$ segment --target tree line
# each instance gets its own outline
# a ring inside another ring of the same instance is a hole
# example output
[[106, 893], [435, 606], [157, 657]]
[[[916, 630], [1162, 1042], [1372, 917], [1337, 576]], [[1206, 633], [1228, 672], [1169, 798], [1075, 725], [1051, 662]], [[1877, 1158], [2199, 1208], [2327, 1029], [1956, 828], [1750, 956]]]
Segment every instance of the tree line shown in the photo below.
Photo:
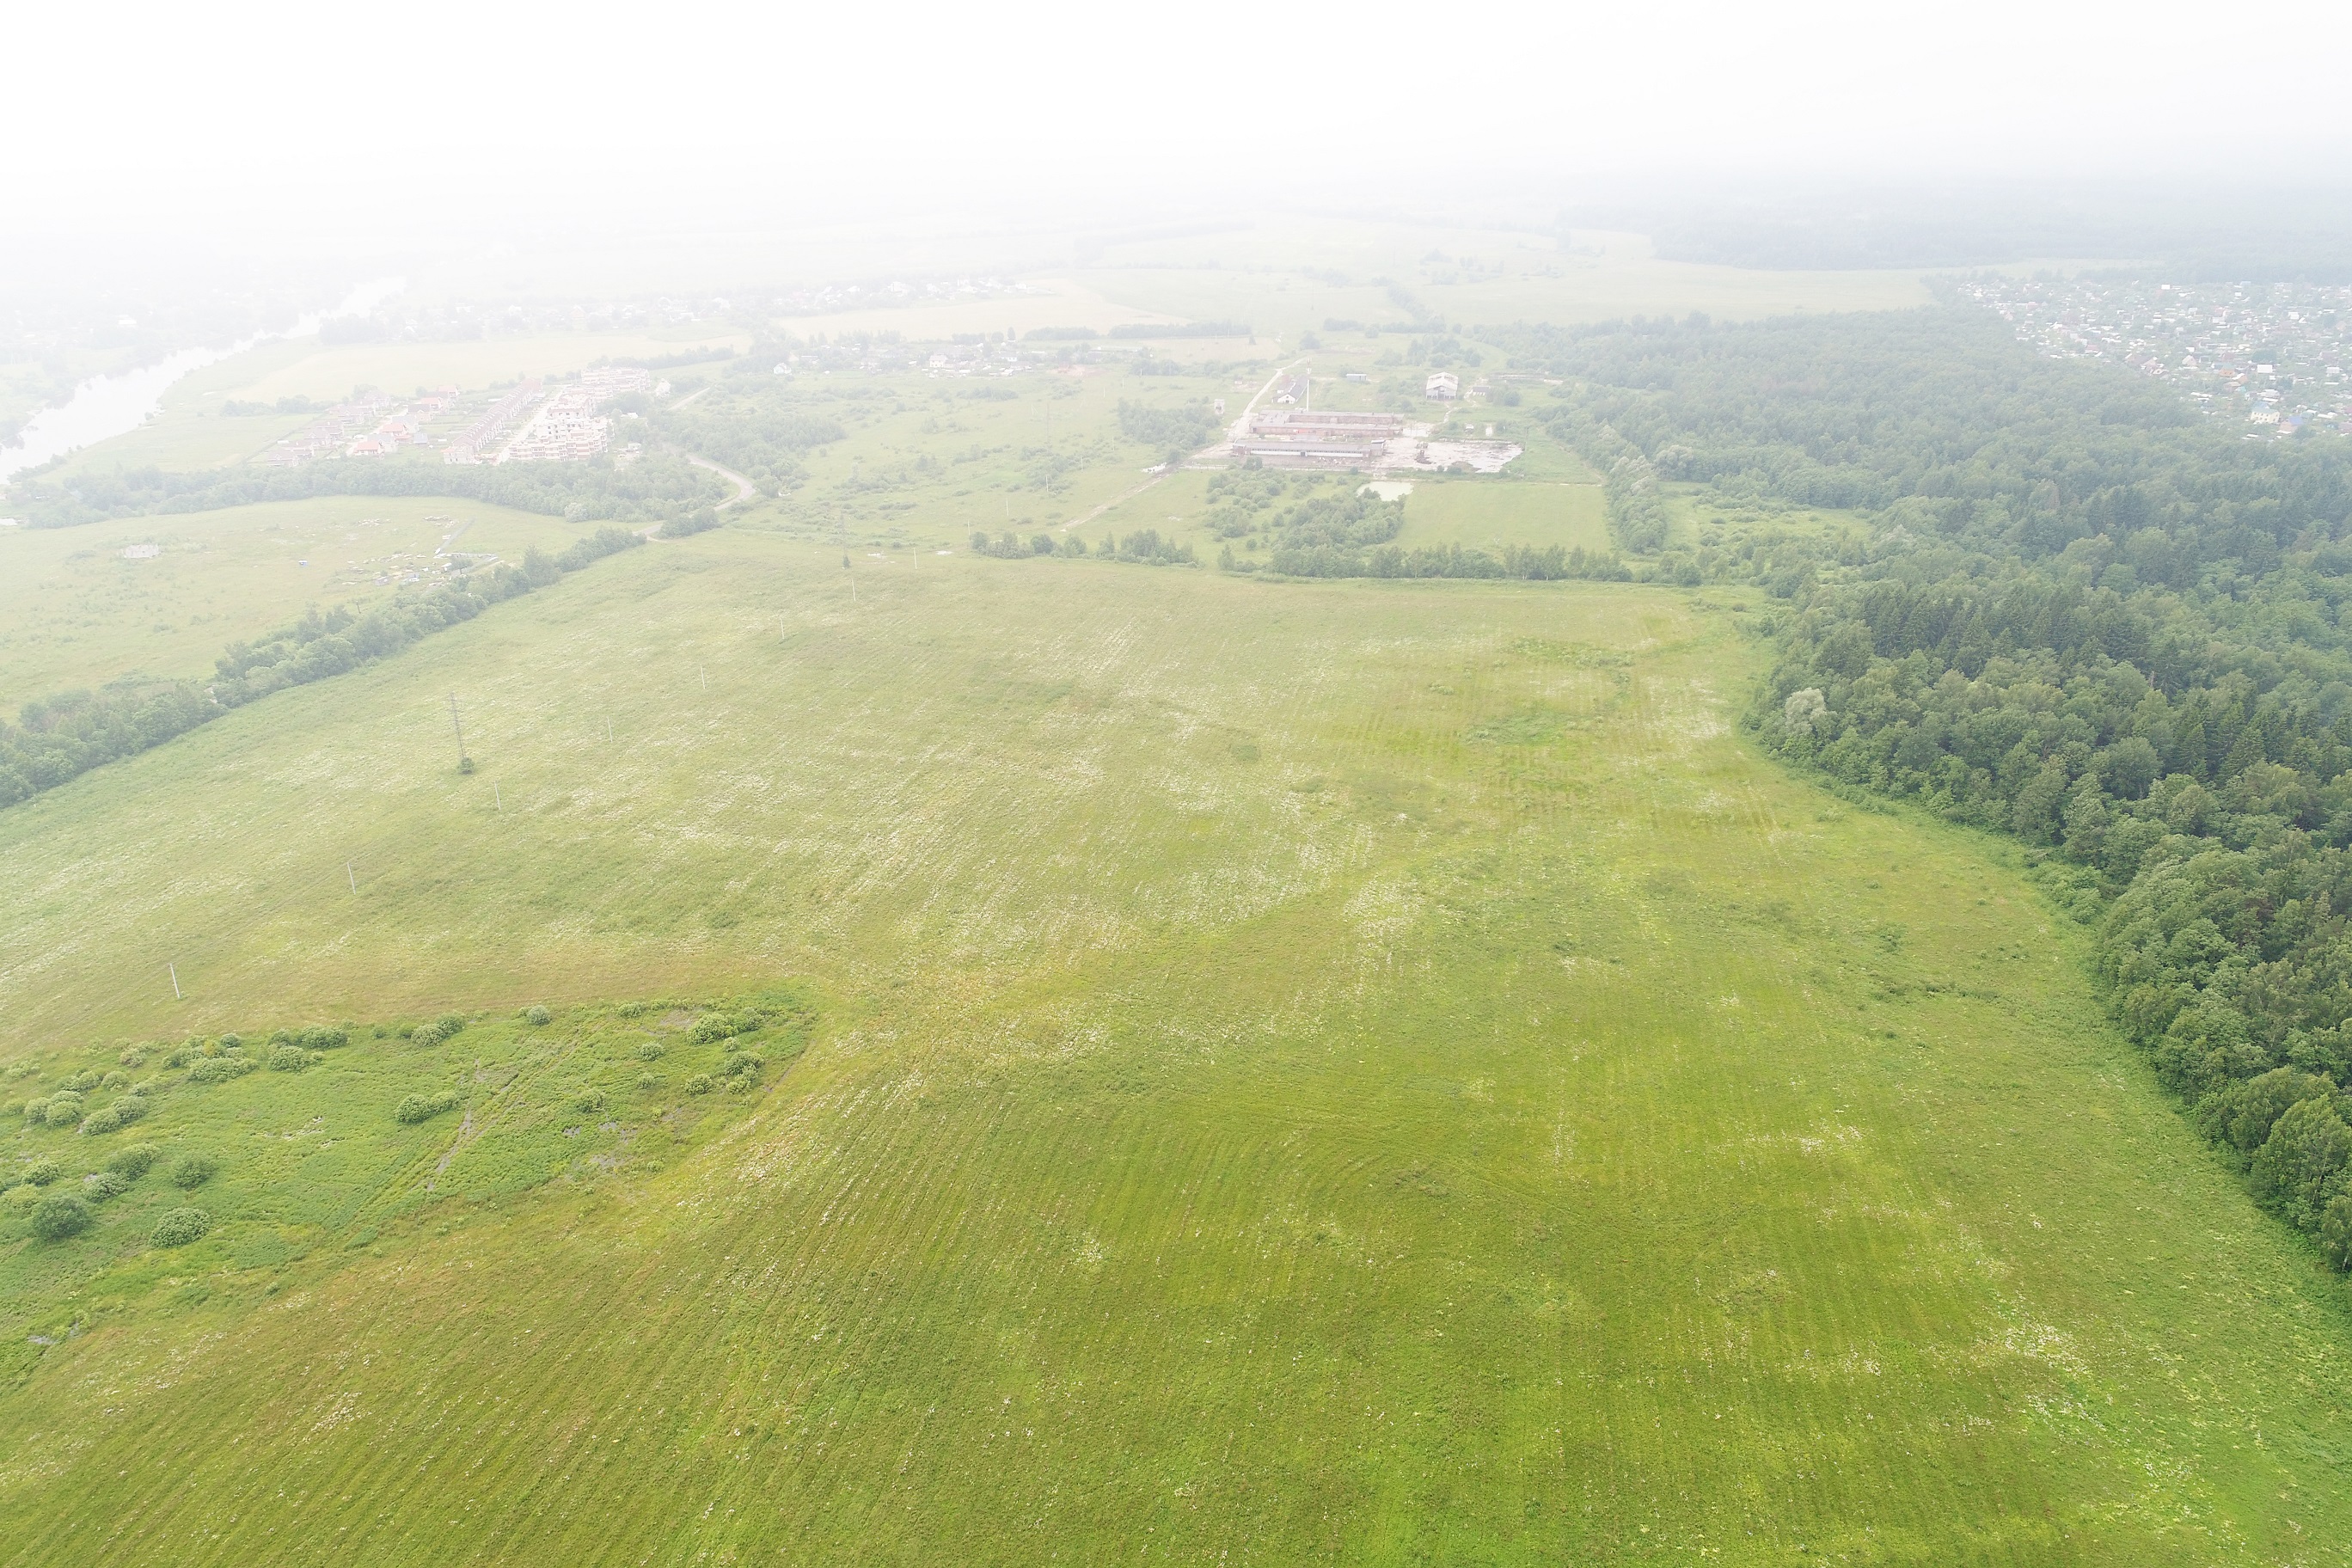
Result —
[[583, 462], [450, 465], [435, 458], [334, 458], [293, 467], [179, 473], [151, 466], [77, 476], [69, 484], [38, 479], [19, 481], [10, 505], [33, 527], [69, 526], [129, 516], [188, 513], [269, 501], [306, 500], [332, 495], [458, 498], [575, 521], [660, 521], [724, 500], [732, 487], [678, 458], [651, 451], [635, 464], [617, 468], [607, 456]]
[[436, 631], [470, 619], [493, 604], [544, 586], [606, 555], [644, 543], [636, 533], [608, 525], [552, 556], [532, 547], [520, 566], [502, 564], [366, 610], [310, 608], [296, 623], [257, 639], [232, 643], [216, 660], [214, 681], [129, 681], [97, 691], [73, 690], [26, 702], [15, 723], [0, 721], [0, 809], [12, 805], [105, 763], [137, 754], [274, 691], [329, 678], [390, 656]]

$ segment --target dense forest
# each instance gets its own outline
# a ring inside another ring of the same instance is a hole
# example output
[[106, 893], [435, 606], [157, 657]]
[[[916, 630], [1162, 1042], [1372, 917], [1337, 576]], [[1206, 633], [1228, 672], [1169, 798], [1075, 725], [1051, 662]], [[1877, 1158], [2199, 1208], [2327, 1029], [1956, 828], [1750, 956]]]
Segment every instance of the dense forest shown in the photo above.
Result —
[[[1840, 781], [2024, 840], [2062, 900], [2097, 927], [2099, 974], [2116, 1020], [2265, 1207], [2315, 1237], [2340, 1267], [2352, 1254], [2352, 457], [2336, 436], [2253, 441], [2126, 369], [2036, 358], [1988, 316], [1937, 310], [1716, 327], [1700, 321], [1487, 330], [1520, 366], [1563, 378], [1544, 419], [1608, 475], [1612, 526], [1626, 548], [1664, 552], [1688, 581], [1753, 580], [1790, 605], [1779, 663], [1748, 719], [1767, 746]], [[1702, 526], [1694, 543], [1675, 522], [1678, 495], [1717, 510], [1839, 510], [1849, 525]]]

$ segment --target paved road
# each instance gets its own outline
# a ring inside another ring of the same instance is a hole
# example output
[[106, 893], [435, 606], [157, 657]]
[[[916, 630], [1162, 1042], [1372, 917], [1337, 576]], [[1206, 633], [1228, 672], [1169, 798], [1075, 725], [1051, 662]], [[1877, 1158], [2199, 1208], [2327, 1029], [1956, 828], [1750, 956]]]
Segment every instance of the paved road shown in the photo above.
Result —
[[737, 495], [720, 503], [713, 510], [723, 510], [727, 507], [758, 497], [760, 492], [746, 478], [715, 462], [698, 456], [688, 455], [687, 460], [692, 465], [715, 473], [734, 484], [738, 489]]

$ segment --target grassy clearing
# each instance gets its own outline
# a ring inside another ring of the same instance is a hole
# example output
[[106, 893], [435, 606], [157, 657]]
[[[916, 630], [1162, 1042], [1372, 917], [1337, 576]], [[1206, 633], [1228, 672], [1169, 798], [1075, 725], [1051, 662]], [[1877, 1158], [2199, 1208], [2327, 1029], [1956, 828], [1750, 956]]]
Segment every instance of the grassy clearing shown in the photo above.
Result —
[[[591, 527], [479, 503], [433, 499], [354, 497], [265, 504], [211, 512], [147, 517], [68, 529], [0, 531], [0, 712], [11, 712], [26, 700], [74, 686], [95, 686], [128, 674], [179, 678], [206, 675], [225, 646], [289, 624], [310, 604], [357, 604], [389, 595], [409, 571], [430, 576], [435, 552], [456, 531], [456, 550], [518, 560], [530, 545], [558, 551]], [[133, 544], [160, 547], [153, 558], [126, 560], [121, 552]]]
[[1408, 548], [1451, 543], [1498, 552], [1508, 545], [1546, 546], [1555, 544], [1598, 552], [1610, 550], [1602, 493], [1599, 485], [1581, 484], [1424, 480], [1416, 484], [1405, 506], [1405, 526], [1397, 542]]
[[[240, 1262], [89, 1313], [5, 1399], [0, 1532], [9, 1561], [341, 1561], [466, 1563], [560, 1556], [985, 1562], [1224, 1556], [1276, 1561], [2179, 1562], [2336, 1560], [2347, 1537], [2344, 1288], [2249, 1213], [2084, 994], [2079, 932], [2049, 921], [1999, 845], [1900, 816], [1852, 813], [1753, 755], [1726, 726], [1760, 654], [1732, 613], [1669, 591], [1559, 584], [1272, 584], [1084, 562], [859, 563], [854, 605], [835, 552], [727, 530], [625, 556], [332, 685], [294, 692], [0, 816], [0, 997], [26, 1053], [289, 1018], [417, 1016], [667, 991], [703, 995], [776, 983], [824, 998], [807, 1052], [754, 1110], [656, 1172], [585, 1169], [533, 1194], [436, 1200], [364, 1248]], [[439, 700], [467, 700], [480, 773], [451, 772]], [[160, 972], [172, 951], [192, 995], [175, 1006]]]
[[974, 529], [1029, 533], [1060, 529], [1139, 487], [1166, 453], [1125, 437], [1116, 417], [1121, 399], [1163, 405], [1235, 396], [1226, 376], [1128, 374], [1122, 368], [1096, 366], [1080, 374], [1055, 373], [995, 379], [900, 375], [806, 377], [793, 389], [805, 409], [842, 424], [847, 437], [804, 457], [805, 484], [741, 510], [743, 519], [810, 537], [882, 547], [894, 544], [961, 547]]

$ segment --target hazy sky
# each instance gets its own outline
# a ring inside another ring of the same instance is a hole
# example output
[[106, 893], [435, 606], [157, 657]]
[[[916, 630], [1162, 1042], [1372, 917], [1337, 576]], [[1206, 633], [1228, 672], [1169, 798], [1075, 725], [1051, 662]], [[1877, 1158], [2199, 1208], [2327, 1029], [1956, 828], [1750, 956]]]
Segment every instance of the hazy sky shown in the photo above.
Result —
[[254, 234], [382, 232], [516, 212], [614, 215], [667, 202], [725, 202], [750, 216], [1087, 196], [1141, 209], [1156, 199], [1360, 191], [1408, 198], [1447, 187], [1702, 174], [1726, 178], [1977, 174], [2278, 174], [2344, 166], [2352, 125], [2339, 85], [2352, 43], [2352, 5], [2291, 1], [2258, 8], [2138, 4], [1378, 4], [642, 5], [322, 4], [109, 5], [17, 6], [0, 121], [10, 153], [0, 229], [56, 235], [200, 229]]

